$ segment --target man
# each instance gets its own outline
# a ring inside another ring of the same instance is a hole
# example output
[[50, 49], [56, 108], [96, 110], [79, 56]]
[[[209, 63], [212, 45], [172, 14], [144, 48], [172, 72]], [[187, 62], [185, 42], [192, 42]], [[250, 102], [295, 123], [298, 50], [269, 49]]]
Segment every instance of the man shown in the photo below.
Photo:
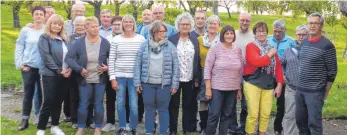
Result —
[[54, 14], [55, 14], [55, 12], [54, 8], [50, 6], [46, 6], [45, 9], [46, 12], [45, 17], [44, 23], [46, 24], [47, 20]]
[[[240, 48], [242, 50], [242, 54], [244, 63], [246, 62], [245, 57], [245, 52], [247, 44], [253, 41], [254, 41], [254, 35], [252, 31], [253, 30], [249, 30], [249, 27], [251, 23], [251, 16], [250, 14], [246, 12], [241, 12], [243, 13], [240, 13], [238, 21], [240, 26], [239, 30], [236, 30], [235, 32], [237, 37], [234, 43], [235, 43], [236, 47]], [[242, 135], [246, 134], [245, 129], [245, 125], [247, 114], [247, 106], [245, 98], [242, 90], [241, 108], [240, 119], [240, 127], [238, 127], [237, 118], [237, 114], [236, 110], [234, 111], [233, 112], [232, 117], [233, 121], [234, 122], [229, 124], [229, 133], [232, 135], [237, 134]]]
[[[153, 19], [156, 20], [163, 22], [165, 18], [165, 14], [164, 7], [162, 6], [157, 6], [159, 7], [155, 7], [152, 9], [153, 15]], [[167, 26], [166, 38], [168, 38], [170, 36], [175, 34], [176, 32], [176, 31], [175, 27], [169, 24], [165, 23], [166, 28]], [[144, 39], [150, 39], [151, 36], [149, 31], [151, 27], [151, 25], [144, 27], [140, 34], [146, 38]]]
[[[275, 47], [279, 56], [280, 60], [282, 60], [285, 50], [292, 47], [295, 47], [296, 45], [295, 41], [290, 37], [286, 35], [286, 27], [284, 21], [280, 20], [275, 20], [273, 24], [273, 35], [269, 36], [267, 39], [269, 43]], [[277, 107], [277, 111], [276, 116], [274, 123], [274, 131], [276, 135], [279, 134], [281, 134], [283, 129], [282, 124], [282, 122], [284, 114], [284, 94], [285, 92], [283, 91], [279, 98], [278, 98], [276, 103]], [[285, 86], [284, 84], [282, 90], [285, 90]]]
[[195, 22], [195, 27], [194, 29], [196, 33], [200, 36], [202, 36], [205, 32], [205, 24], [207, 17], [207, 15], [205, 11], [201, 10], [197, 11], [196, 10], [194, 18]]
[[86, 10], [84, 5], [81, 3], [77, 3], [73, 5], [71, 11], [71, 20], [68, 20], [64, 22], [66, 32], [68, 37], [70, 37], [73, 33], [74, 35], [74, 27], [73, 23], [74, 19], [78, 16], [84, 16], [85, 12], [85, 10]]
[[112, 11], [108, 9], [103, 9], [100, 14], [101, 25], [100, 26], [100, 33], [99, 31], [100, 36], [106, 38], [107, 36], [112, 34], [111, 22], [112, 18]]
[[[106, 86], [106, 113], [107, 123], [102, 129], [102, 131], [107, 132], [114, 130], [115, 130], [115, 109], [116, 91], [113, 90], [112, 86], [110, 81], [109, 81]], [[111, 25], [112, 31], [112, 33], [105, 38], [111, 43], [113, 37], [114, 37], [122, 33], [121, 25], [122, 23], [122, 17], [118, 16], [116, 16], [112, 18], [111, 22], [112, 26]]]
[[337, 74], [337, 68], [336, 51], [335, 47], [331, 41], [322, 35], [322, 31], [324, 24], [324, 19], [322, 15], [318, 13], [313, 13], [308, 16], [309, 39], [303, 40], [302, 46], [299, 53], [299, 76], [298, 85], [296, 89], [296, 123], [299, 130], [300, 135], [323, 135], [322, 114], [322, 110], [324, 103], [324, 101], [327, 97]]
[[143, 31], [141, 30], [152, 23], [153, 19], [153, 15], [151, 10], [147, 9], [145, 9], [142, 13], [142, 23], [137, 25], [136, 33], [139, 34], [141, 33], [139, 32]]

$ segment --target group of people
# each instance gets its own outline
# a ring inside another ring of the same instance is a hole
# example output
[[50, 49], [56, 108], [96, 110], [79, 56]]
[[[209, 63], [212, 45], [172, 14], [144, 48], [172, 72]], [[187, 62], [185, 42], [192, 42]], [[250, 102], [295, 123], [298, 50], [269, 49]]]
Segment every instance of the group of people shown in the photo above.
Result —
[[[206, 11], [197, 11], [194, 16], [184, 12], [177, 17], [174, 26], [164, 22], [165, 10], [160, 6], [144, 10], [142, 14], [142, 23], [138, 25], [133, 16], [129, 15], [112, 17], [112, 10], [103, 9], [100, 14], [101, 26], [97, 17], [83, 17], [86, 9], [83, 4], [77, 3], [72, 6], [72, 19], [64, 22], [63, 17], [54, 13], [54, 8], [37, 6], [32, 9], [33, 22], [22, 28], [16, 42], [15, 59], [16, 68], [22, 71], [24, 91], [22, 122], [17, 130], [25, 130], [29, 125], [29, 118], [34, 98], [36, 121], [38, 130], [36, 135], [44, 135], [46, 127], [51, 127], [51, 133], [55, 135], [65, 135], [58, 126], [63, 103], [66, 122], [71, 122], [73, 128], [78, 128], [76, 135], [83, 135], [87, 126], [95, 128], [94, 135], [115, 130], [115, 116], [117, 111], [119, 121], [117, 135], [137, 134], [137, 126], [144, 118], [146, 135], [155, 134], [159, 123], [159, 135], [176, 135], [177, 131], [180, 106], [182, 100], [182, 124], [184, 135], [190, 135], [197, 130], [198, 120], [201, 135], [215, 135], [218, 126], [218, 135], [235, 134], [244, 134], [253, 135], [257, 131], [262, 135], [267, 133], [273, 98], [277, 98], [277, 112], [274, 124], [275, 134], [296, 135], [322, 135], [322, 107], [337, 73], [336, 52], [334, 45], [321, 34], [325, 18], [316, 12], [308, 16], [306, 25], [299, 25], [296, 30], [296, 40], [286, 35], [286, 26], [283, 20], [276, 20], [273, 24], [273, 35], [267, 36], [270, 32], [267, 23], [263, 21], [256, 22], [251, 30], [250, 25], [252, 21], [250, 13], [242, 12], [238, 19], [240, 26], [238, 30], [230, 25], [221, 26], [221, 21], [217, 15], [207, 16]], [[238, 124], [236, 106], [238, 99], [241, 103], [240, 126]], [[106, 124], [104, 124], [104, 109], [103, 100], [106, 92]]]

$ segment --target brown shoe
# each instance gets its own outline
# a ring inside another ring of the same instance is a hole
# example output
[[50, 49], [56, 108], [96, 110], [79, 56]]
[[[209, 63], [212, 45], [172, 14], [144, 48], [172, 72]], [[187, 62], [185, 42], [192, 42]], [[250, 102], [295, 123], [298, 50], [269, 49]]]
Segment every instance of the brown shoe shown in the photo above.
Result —
[[28, 120], [27, 119], [23, 119], [20, 125], [17, 129], [19, 131], [21, 131], [27, 129], [29, 126]]

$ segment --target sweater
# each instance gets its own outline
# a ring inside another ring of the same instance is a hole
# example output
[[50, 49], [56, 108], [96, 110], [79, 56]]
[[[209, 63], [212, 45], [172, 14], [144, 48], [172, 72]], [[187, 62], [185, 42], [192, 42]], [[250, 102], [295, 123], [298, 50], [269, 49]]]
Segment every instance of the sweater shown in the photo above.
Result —
[[291, 89], [296, 90], [296, 86], [298, 85], [299, 71], [299, 66], [298, 68], [299, 63], [298, 54], [300, 50], [299, 50], [296, 48], [289, 48], [284, 52], [282, 60], [281, 59], [282, 67], [287, 70], [285, 70], [285, 79], [286, 85], [290, 87]]
[[251, 30], [247, 30], [249, 31], [246, 33], [241, 33], [240, 30], [236, 30], [235, 33], [236, 33], [236, 37], [237, 37], [234, 43], [236, 46], [237, 47], [241, 49], [242, 51], [242, 53], [243, 61], [246, 62], [245, 56], [246, 48], [247, 44], [255, 40], [255, 36]]
[[310, 40], [306, 39], [302, 41], [302, 46], [299, 53], [299, 63], [300, 61], [299, 70], [300, 68], [299, 74], [299, 78], [297, 90], [309, 92], [313, 92], [324, 91], [326, 86], [327, 82], [334, 82], [337, 73], [338, 67], [337, 69], [336, 51], [335, 47], [330, 40], [323, 36], [318, 38]]
[[210, 48], [209, 48], [205, 46], [204, 47], [203, 40], [203, 36], [199, 36], [198, 39], [200, 51], [200, 64], [203, 69], [205, 66], [205, 62], [208, 51]]

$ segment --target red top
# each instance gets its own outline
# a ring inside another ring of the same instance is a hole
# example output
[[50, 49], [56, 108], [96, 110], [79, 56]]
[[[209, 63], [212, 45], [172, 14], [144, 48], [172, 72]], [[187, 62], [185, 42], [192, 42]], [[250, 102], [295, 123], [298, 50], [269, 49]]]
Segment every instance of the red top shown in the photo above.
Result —
[[308, 41], [312, 43], [313, 42], [318, 42], [321, 38], [323, 36], [319, 36], [317, 37], [308, 39], [310, 40]]
[[[257, 68], [266, 66], [270, 64], [270, 59], [267, 55], [261, 56], [260, 51], [260, 50], [257, 45], [254, 44], [254, 42], [250, 42], [252, 43], [248, 43], [246, 47], [246, 65], [244, 66], [244, 70], [243, 75], [248, 75], [253, 74], [256, 70]], [[279, 58], [277, 53], [276, 52], [275, 57], [276, 61], [275, 74], [276, 79], [278, 83], [284, 83], [283, 72]]]

